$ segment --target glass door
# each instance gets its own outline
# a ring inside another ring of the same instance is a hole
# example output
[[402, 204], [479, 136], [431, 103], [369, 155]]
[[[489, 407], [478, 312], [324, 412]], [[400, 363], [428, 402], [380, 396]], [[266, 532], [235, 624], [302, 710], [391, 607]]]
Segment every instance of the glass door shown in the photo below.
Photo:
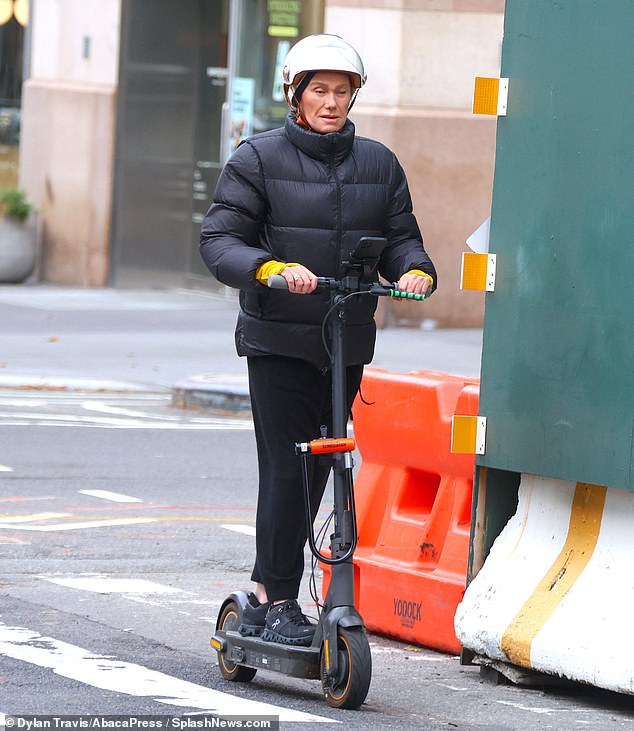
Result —
[[222, 109], [226, 98], [229, 0], [123, 0], [122, 23], [111, 268], [111, 282], [117, 286], [184, 286], [190, 272], [204, 272], [198, 252], [199, 215], [205, 211], [221, 166], [220, 146]]
[[227, 107], [227, 97], [230, 79], [229, 62], [229, 40], [230, 0], [205, 0], [200, 7], [200, 27], [199, 53], [196, 72], [197, 78], [196, 112], [193, 142], [193, 157], [191, 239], [187, 274], [205, 277], [210, 285], [214, 282], [199, 254], [200, 227], [212, 198], [215, 187], [226, 157], [224, 139], [226, 135]]

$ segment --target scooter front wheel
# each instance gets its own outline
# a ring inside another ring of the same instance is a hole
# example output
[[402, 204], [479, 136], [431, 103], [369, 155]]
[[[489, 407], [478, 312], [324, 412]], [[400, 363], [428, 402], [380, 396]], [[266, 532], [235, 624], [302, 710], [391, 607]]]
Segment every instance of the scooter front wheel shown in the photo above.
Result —
[[[256, 674], [258, 670], [228, 661], [224, 653], [217, 652], [220, 672], [223, 678], [227, 680], [234, 681], [247, 682], [251, 681]], [[219, 619], [217, 625], [217, 629], [225, 631], [233, 630], [237, 630], [240, 623], [240, 611], [238, 605], [232, 601], [225, 606]]]
[[338, 668], [336, 677], [333, 679], [328, 676], [326, 670], [326, 654], [323, 647], [321, 657], [321, 677], [323, 691], [327, 701], [332, 707], [348, 709], [356, 709], [362, 704], [366, 697], [369, 689], [372, 671], [372, 660], [367, 636], [363, 628], [357, 627], [349, 629], [338, 628], [337, 653]]

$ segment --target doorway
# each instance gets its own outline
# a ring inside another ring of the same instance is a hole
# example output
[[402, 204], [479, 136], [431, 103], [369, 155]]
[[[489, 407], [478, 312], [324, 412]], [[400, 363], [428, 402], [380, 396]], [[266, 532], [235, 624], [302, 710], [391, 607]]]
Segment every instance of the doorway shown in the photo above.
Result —
[[222, 111], [226, 98], [229, 10], [229, 0], [124, 0], [122, 7], [122, 24], [111, 266], [111, 285], [122, 287], [184, 287], [189, 273], [203, 273], [198, 252], [198, 219], [205, 210], [221, 167], [220, 142]]

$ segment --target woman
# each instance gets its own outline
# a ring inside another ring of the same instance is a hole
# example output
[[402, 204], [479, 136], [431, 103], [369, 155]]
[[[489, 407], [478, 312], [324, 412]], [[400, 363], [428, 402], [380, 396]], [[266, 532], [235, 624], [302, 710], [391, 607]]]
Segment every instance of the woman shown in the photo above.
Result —
[[[259, 465], [259, 487], [256, 526], [256, 560], [251, 579], [257, 584], [246, 608], [240, 631], [266, 640], [299, 645], [310, 645], [315, 629], [297, 606], [306, 538], [300, 463], [293, 450], [294, 442], [310, 440], [331, 423], [330, 361], [321, 341], [321, 324], [329, 305], [329, 294], [313, 294], [317, 284], [317, 276], [336, 276], [340, 265], [363, 236], [383, 236], [388, 242], [379, 262], [380, 274], [406, 292], [429, 294], [435, 288], [436, 272], [424, 248], [412, 208], [406, 178], [394, 154], [378, 142], [355, 136], [355, 128], [347, 116], [366, 77], [358, 53], [344, 40], [331, 34], [305, 37], [290, 50], [282, 74], [290, 111], [284, 127], [247, 138], [229, 159], [221, 175], [201, 232], [201, 254], [216, 279], [240, 290], [240, 310], [236, 332], [237, 352], [247, 359]], [[360, 384], [364, 364], [371, 361], [375, 343], [374, 297], [357, 297], [349, 302], [346, 325], [348, 402], [351, 406]], [[315, 469], [311, 479], [313, 515], [320, 502], [330, 469], [323, 467]], [[265, 285], [270, 274], [280, 274], [288, 283], [288, 292], [268, 289]]]

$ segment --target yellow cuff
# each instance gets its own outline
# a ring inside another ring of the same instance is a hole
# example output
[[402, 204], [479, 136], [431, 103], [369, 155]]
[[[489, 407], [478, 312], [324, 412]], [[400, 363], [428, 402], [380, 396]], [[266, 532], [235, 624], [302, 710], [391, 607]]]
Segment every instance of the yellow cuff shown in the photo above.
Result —
[[276, 260], [269, 260], [261, 265], [256, 271], [256, 280], [262, 284], [267, 285], [268, 277], [275, 274], [280, 274], [286, 267], [299, 265], [295, 263], [290, 263], [280, 262]]
[[405, 274], [413, 274], [424, 277], [429, 279], [431, 283], [432, 288], [434, 284], [434, 280], [432, 276], [427, 273], [422, 271], [423, 270], [419, 270], [413, 269], [415, 270], [410, 270]]

